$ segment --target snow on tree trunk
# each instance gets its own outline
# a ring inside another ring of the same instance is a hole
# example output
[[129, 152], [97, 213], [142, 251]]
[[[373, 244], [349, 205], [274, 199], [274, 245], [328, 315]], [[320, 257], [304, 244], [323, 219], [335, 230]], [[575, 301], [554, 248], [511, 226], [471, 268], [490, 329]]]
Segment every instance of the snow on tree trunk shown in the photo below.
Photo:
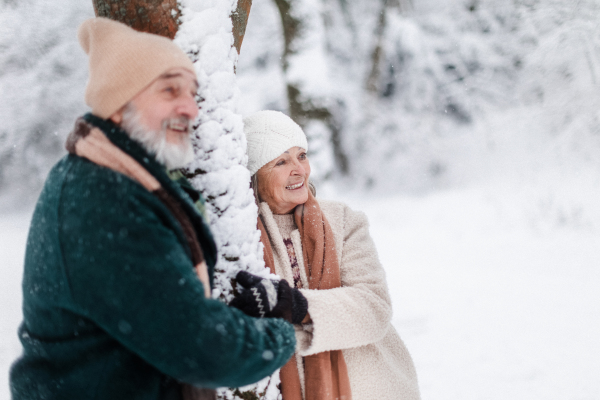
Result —
[[[245, 1], [237, 8], [237, 0], [180, 0], [181, 10], [180, 26], [174, 41], [193, 58], [200, 87], [198, 101], [200, 108], [200, 113], [193, 140], [196, 156], [194, 162], [188, 167], [187, 174], [193, 185], [203, 193], [206, 199], [210, 223], [219, 251], [216, 269], [214, 297], [228, 302], [232, 297], [232, 283], [237, 271], [244, 270], [266, 277], [270, 274], [263, 261], [263, 250], [256, 224], [258, 211], [252, 192], [249, 187], [250, 175], [247, 169], [246, 143], [241, 116], [236, 113], [236, 104], [239, 97], [239, 90], [236, 85], [235, 68], [239, 49], [243, 38], [243, 30], [238, 30], [234, 40], [233, 24], [245, 27], [251, 2]], [[219, 389], [219, 399], [276, 399], [279, 393], [275, 385], [280, 381], [277, 373], [257, 384], [241, 389]]]
[[236, 113], [236, 105], [239, 95], [234, 70], [237, 59], [230, 16], [236, 7], [236, 1], [181, 0], [181, 24], [174, 41], [194, 60], [200, 86], [198, 101], [200, 111], [194, 134], [195, 161], [188, 166], [186, 175], [205, 196], [210, 223], [220, 251], [217, 267], [215, 296], [227, 301], [231, 299], [232, 293], [231, 279], [241, 269], [264, 275], [266, 270], [262, 258], [262, 246], [259, 242], [260, 234], [256, 227], [257, 209], [249, 186], [250, 176], [246, 167], [247, 159], [245, 151], [246, 145], [241, 116]]

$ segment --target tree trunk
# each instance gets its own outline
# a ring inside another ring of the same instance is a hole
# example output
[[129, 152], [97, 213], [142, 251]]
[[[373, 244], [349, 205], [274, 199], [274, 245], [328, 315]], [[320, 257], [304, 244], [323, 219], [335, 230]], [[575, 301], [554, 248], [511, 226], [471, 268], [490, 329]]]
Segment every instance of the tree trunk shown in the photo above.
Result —
[[[336, 103], [323, 99], [313, 98], [308, 94], [302, 93], [301, 88], [291, 82], [287, 82], [287, 94], [290, 117], [303, 128], [312, 120], [321, 121], [328, 128], [336, 164], [340, 171], [345, 175], [349, 170], [348, 158], [343, 150], [341, 138], [342, 126], [340, 119], [335, 113]], [[284, 39], [284, 49], [282, 57], [282, 68], [285, 75], [289, 65], [289, 58], [294, 54], [297, 43], [301, 38], [303, 27], [302, 21], [294, 15], [294, 0], [274, 0], [279, 12], [283, 29]]]
[[411, 12], [413, 8], [412, 4], [412, 0], [381, 0], [381, 9], [375, 32], [375, 42], [371, 56], [371, 66], [369, 76], [367, 77], [365, 90], [372, 94], [377, 94], [381, 90], [379, 80], [381, 73], [381, 61], [384, 57], [382, 43], [386, 28], [387, 28], [387, 15], [389, 9], [396, 8], [402, 13], [407, 13]]
[[109, 18], [123, 23], [139, 31], [151, 33], [167, 37], [173, 39], [178, 29], [178, 20], [181, 14], [176, 0], [93, 0], [93, 3], [96, 16]]
[[236, 11], [231, 16], [233, 24], [233, 28], [234, 44], [239, 55], [249, 16], [252, 3], [252, 0], [238, 0], [237, 7]]
[[[167, 37], [173, 40], [178, 30], [181, 13], [177, 0], [92, 0], [96, 16], [109, 18], [123, 23], [139, 31], [151, 33]], [[251, 7], [253, 0], [239, 0], [236, 11], [231, 15], [233, 26], [234, 45], [239, 55]]]
[[381, 9], [375, 32], [375, 43], [371, 58], [372, 63], [370, 72], [366, 82], [366, 90], [375, 95], [379, 90], [380, 66], [382, 55], [382, 41], [385, 29], [387, 23], [386, 18], [387, 8], [389, 1], [387, 0], [382, 0]]

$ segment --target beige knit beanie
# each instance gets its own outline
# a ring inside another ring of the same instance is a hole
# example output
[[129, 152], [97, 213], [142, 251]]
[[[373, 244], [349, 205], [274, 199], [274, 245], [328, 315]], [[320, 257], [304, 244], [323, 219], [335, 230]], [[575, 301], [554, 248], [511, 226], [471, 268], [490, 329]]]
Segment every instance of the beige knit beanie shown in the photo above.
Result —
[[174, 67], [183, 67], [195, 73], [193, 64], [184, 52], [168, 38], [152, 34], [139, 32], [121, 23], [105, 18], [98, 17], [84, 21], [79, 28], [78, 33], [79, 42], [84, 51], [89, 55], [89, 78], [86, 89], [85, 98], [86, 103], [92, 108], [92, 114], [105, 119], [111, 116], [163, 73]]
[[291, 118], [281, 112], [265, 110], [257, 112], [249, 116], [244, 119], [244, 131], [247, 141], [248, 168], [252, 176], [263, 166], [278, 157], [292, 147], [301, 147], [308, 152], [308, 145], [306, 136], [300, 126], [294, 122]]

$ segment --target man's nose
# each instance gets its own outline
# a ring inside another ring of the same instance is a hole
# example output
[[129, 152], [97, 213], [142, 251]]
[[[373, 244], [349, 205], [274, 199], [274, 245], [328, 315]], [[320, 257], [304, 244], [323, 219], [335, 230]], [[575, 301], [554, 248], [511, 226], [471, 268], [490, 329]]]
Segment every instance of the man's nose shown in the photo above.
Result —
[[190, 119], [194, 119], [198, 116], [199, 109], [194, 96], [190, 93], [186, 94], [182, 94], [178, 106], [177, 110], [178, 114], [183, 115]]

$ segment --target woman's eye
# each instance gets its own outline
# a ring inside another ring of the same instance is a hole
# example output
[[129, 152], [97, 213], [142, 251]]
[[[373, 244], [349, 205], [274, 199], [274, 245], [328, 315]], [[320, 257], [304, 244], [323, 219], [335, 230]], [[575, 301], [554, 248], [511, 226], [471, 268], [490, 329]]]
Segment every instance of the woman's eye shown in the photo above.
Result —
[[277, 162], [276, 165], [276, 166], [280, 166], [285, 164], [285, 160], [281, 160]]
[[302, 153], [299, 155], [299, 159], [301, 160], [305, 160], [307, 158], [307, 154], [306, 153]]

